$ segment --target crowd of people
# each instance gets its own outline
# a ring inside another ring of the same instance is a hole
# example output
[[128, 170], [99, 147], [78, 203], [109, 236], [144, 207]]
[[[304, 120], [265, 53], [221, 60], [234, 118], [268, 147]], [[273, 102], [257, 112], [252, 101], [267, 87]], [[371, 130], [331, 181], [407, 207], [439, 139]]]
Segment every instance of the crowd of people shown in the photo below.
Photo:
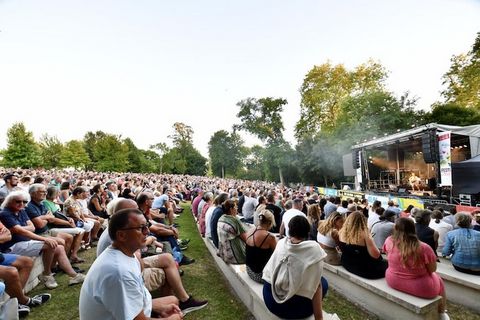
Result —
[[[69, 275], [69, 285], [82, 284], [79, 302], [80, 319], [122, 319], [139, 318], [182, 319], [184, 314], [207, 306], [207, 300], [196, 299], [187, 293], [182, 282], [180, 266], [195, 263], [195, 259], [184, 255], [190, 239], [182, 239], [175, 219], [182, 211], [181, 202], [189, 201], [201, 235], [211, 239], [225, 263], [245, 264], [249, 278], [262, 284], [265, 304], [271, 312], [282, 318], [322, 317], [322, 300], [327, 293], [328, 281], [322, 276], [323, 264], [341, 265], [350, 272], [368, 279], [385, 278], [388, 285], [395, 289], [424, 298], [443, 297], [438, 311], [441, 319], [450, 319], [445, 311], [446, 292], [442, 280], [435, 272], [438, 256], [448, 257], [456, 270], [480, 276], [480, 212], [468, 213], [445, 212], [440, 208], [407, 208], [403, 211], [392, 200], [384, 208], [378, 200], [370, 205], [366, 199], [343, 199], [310, 193], [303, 186], [287, 187], [273, 183], [179, 175], [133, 174], [46, 170], [5, 170], [0, 170], [4, 183], [0, 188], [0, 279], [4, 280], [3, 290], [19, 301], [18, 314], [24, 316], [33, 308], [49, 301], [51, 294], [45, 293], [30, 297], [22, 292], [32, 268], [32, 258], [42, 256], [43, 270], [40, 280], [48, 290], [58, 287], [54, 274], [62, 271]], [[76, 264], [84, 262], [77, 252], [97, 246], [97, 257], [86, 276]], [[158, 292], [161, 297], [152, 299], [151, 292]]]

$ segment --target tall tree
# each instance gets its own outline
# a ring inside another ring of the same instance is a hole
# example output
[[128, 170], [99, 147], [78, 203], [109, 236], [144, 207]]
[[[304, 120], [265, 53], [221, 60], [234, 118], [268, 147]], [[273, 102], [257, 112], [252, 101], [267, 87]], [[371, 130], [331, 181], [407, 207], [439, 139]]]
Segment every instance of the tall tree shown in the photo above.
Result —
[[473, 108], [480, 111], [480, 33], [479, 31], [471, 50], [466, 54], [462, 54], [452, 57], [451, 62], [451, 66], [448, 72], [443, 77], [443, 84], [446, 85], [446, 89], [442, 93], [446, 103], [453, 103], [468, 108]]
[[238, 170], [242, 165], [245, 147], [242, 145], [244, 143], [239, 134], [235, 132], [230, 133], [224, 130], [220, 130], [213, 134], [209, 142], [209, 154], [212, 173], [217, 176], [224, 178], [226, 175], [235, 176]]
[[97, 159], [95, 157], [95, 153], [96, 145], [97, 141], [101, 140], [107, 136], [107, 134], [102, 131], [100, 131], [92, 132], [90, 131], [85, 134], [83, 141], [84, 143], [84, 148], [88, 155], [90, 159], [90, 161], [88, 169], [93, 169], [97, 163]]
[[123, 141], [128, 148], [128, 156], [127, 154], [128, 162], [128, 171], [131, 172], [144, 172], [144, 170], [143, 166], [145, 163], [143, 156], [143, 155], [130, 138], [127, 138]]
[[7, 149], [3, 151], [3, 166], [8, 167], [13, 167], [30, 168], [39, 166], [41, 163], [40, 150], [34, 139], [32, 132], [26, 130], [25, 125], [21, 122], [12, 125], [7, 131]]
[[84, 147], [84, 142], [76, 140], [71, 140], [65, 144], [63, 151], [60, 158], [60, 167], [67, 168], [71, 167], [77, 169], [86, 169], [90, 163], [90, 159]]
[[43, 166], [47, 169], [50, 169], [60, 167], [60, 163], [61, 155], [63, 151], [64, 147], [63, 145], [56, 136], [49, 136], [46, 134], [41, 137], [39, 144], [40, 150], [40, 154], [42, 161]]
[[98, 171], [108, 171], [123, 172], [127, 171], [129, 166], [128, 157], [128, 147], [122, 140], [119, 136], [114, 135], [110, 134], [106, 134], [104, 137], [96, 141], [93, 151], [94, 158], [96, 159], [95, 168]]
[[302, 98], [301, 103], [301, 113], [300, 118], [295, 127], [295, 134], [298, 139], [318, 134], [322, 130], [329, 131], [333, 129], [337, 118], [342, 101], [347, 98], [369, 91], [380, 91], [384, 89], [384, 84], [387, 74], [386, 70], [380, 63], [370, 60], [366, 63], [358, 66], [353, 70], [347, 70], [343, 64], [333, 65], [329, 62], [323, 64], [319, 66], [315, 66], [307, 73], [300, 89]]
[[[234, 129], [241, 129], [247, 131], [256, 136], [265, 143], [268, 149], [273, 150], [277, 150], [286, 144], [283, 135], [284, 126], [281, 114], [284, 105], [288, 103], [286, 99], [268, 97], [258, 99], [252, 98], [248, 98], [237, 103], [237, 105], [240, 109], [237, 115], [240, 119], [241, 123], [234, 126]], [[284, 153], [280, 152], [271, 153], [266, 153], [275, 156], [268, 160], [275, 165], [278, 171], [279, 179], [283, 185], [284, 179], [282, 171], [283, 165]]]
[[150, 150], [155, 150], [156, 152], [159, 156], [159, 173], [163, 173], [163, 158], [166, 153], [170, 150], [166, 143], [162, 142], [160, 142], [156, 144], [150, 146]]

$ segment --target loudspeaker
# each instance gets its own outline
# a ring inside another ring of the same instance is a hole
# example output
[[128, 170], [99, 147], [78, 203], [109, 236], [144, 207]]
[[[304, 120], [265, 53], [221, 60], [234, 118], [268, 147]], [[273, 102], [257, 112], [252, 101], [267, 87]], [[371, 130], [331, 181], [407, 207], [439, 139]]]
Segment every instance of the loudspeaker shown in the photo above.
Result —
[[360, 151], [358, 150], [353, 150], [352, 153], [352, 165], [354, 169], [357, 169], [361, 167], [360, 156]]
[[437, 181], [435, 177], [431, 178], [429, 178], [428, 181], [428, 185], [429, 189], [433, 191], [434, 190], [436, 189], [437, 185]]
[[435, 163], [439, 161], [438, 139], [437, 138], [436, 132], [437, 131], [434, 130], [427, 132], [422, 135], [422, 146], [423, 158], [426, 163]]

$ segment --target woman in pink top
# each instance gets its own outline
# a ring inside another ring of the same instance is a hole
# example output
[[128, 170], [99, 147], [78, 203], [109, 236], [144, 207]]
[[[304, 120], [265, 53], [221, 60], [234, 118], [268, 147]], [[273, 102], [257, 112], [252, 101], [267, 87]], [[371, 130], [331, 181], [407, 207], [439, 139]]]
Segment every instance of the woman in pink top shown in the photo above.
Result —
[[387, 238], [383, 247], [384, 252], [386, 252], [388, 257], [388, 267], [385, 278], [388, 285], [397, 290], [416, 296], [429, 299], [441, 295], [442, 299], [438, 309], [440, 320], [450, 319], [445, 310], [446, 298], [443, 280], [435, 273], [436, 267], [436, 256], [431, 247], [423, 242], [419, 241], [416, 234], [414, 222], [408, 218], [399, 218], [395, 225], [393, 235]]

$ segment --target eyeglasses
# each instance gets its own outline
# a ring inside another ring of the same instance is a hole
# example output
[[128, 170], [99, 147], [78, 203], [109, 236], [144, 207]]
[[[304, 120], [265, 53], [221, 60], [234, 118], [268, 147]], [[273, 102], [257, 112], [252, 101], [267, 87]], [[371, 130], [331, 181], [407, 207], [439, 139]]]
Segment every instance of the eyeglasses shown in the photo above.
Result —
[[143, 233], [148, 232], [149, 230], [148, 225], [143, 225], [136, 227], [132, 227], [120, 229], [121, 230], [139, 230]]
[[23, 204], [21, 203], [26, 204], [29, 202], [25, 200], [15, 200], [14, 202], [17, 204]]

